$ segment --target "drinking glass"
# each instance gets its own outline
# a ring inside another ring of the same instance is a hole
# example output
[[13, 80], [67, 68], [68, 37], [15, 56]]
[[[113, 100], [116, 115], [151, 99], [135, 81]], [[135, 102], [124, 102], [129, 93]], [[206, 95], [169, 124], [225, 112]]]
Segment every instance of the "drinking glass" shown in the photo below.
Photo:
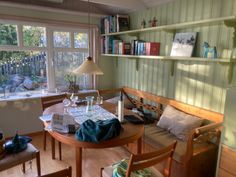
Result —
[[67, 113], [68, 108], [71, 103], [72, 102], [68, 99], [66, 97], [63, 101], [64, 109], [64, 113]]
[[76, 104], [77, 99], [78, 101], [78, 96], [75, 96], [73, 93], [70, 98], [73, 103], [72, 106], [74, 107], [78, 106]]
[[92, 96], [88, 96], [84, 98], [86, 98], [87, 105], [86, 108], [86, 112], [88, 116], [92, 116], [92, 109], [94, 97]]
[[99, 96], [97, 98], [96, 104], [98, 105], [103, 104], [103, 97]]

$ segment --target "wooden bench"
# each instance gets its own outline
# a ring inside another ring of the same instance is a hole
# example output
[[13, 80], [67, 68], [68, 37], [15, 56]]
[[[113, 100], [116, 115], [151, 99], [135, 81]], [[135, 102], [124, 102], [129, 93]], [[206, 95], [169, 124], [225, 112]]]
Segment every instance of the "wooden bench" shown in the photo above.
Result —
[[100, 90], [98, 94], [103, 95], [115, 93], [122, 91], [127, 97], [133, 105], [141, 110], [152, 112], [156, 113], [156, 120], [158, 121], [166, 105], [170, 105], [175, 108], [188, 114], [196, 116], [205, 120], [202, 126], [198, 128], [192, 130], [187, 141], [182, 141], [178, 139], [173, 135], [166, 131], [166, 136], [162, 135], [162, 138], [158, 133], [156, 123], [149, 125], [145, 125], [144, 144], [144, 152], [149, 152], [166, 145], [174, 139], [178, 141], [174, 158], [172, 169], [172, 173], [171, 177], [214, 177], [216, 168], [217, 157], [221, 131], [220, 130], [223, 119], [223, 115], [219, 113], [210, 111], [205, 109], [186, 104], [175, 100], [159, 96], [135, 89], [127, 87], [123, 87], [123, 88], [111, 90]]

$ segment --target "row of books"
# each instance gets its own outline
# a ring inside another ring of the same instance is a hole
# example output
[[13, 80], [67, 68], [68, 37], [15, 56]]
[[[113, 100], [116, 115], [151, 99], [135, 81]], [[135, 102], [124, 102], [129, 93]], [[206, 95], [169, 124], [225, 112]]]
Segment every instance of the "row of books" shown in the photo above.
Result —
[[129, 16], [127, 15], [112, 15], [110, 16], [109, 16], [102, 18], [100, 24], [101, 22], [100, 26], [101, 30], [101, 34], [105, 34], [117, 32], [130, 30], [129, 29]]
[[125, 42], [119, 39], [114, 39], [114, 37], [103, 37], [101, 40], [101, 52], [105, 54], [111, 54], [130, 55], [154, 55], [156, 56], [160, 54], [160, 43], [158, 42], [147, 42], [140, 40], [133, 40], [129, 43], [130, 42]]

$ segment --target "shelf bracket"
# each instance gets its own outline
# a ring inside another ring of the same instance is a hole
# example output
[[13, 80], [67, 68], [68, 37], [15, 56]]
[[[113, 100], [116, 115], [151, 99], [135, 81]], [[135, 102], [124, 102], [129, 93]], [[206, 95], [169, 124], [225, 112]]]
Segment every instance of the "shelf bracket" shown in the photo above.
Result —
[[233, 36], [233, 50], [236, 46], [236, 22], [232, 21], [224, 21], [224, 24], [228, 27], [230, 27], [234, 29]]
[[231, 84], [233, 76], [234, 67], [234, 63], [230, 62], [232, 63], [229, 63], [228, 74], [228, 84]]
[[136, 65], [136, 71], [140, 70], [139, 69], [139, 59], [137, 58], [135, 59]]
[[170, 69], [170, 73], [172, 77], [174, 76], [175, 62], [175, 60], [173, 60], [172, 62], [171, 60]]
[[168, 33], [176, 34], [174, 33], [176, 33], [176, 29], [165, 29], [164, 31]]
[[116, 57], [115, 62], [116, 68], [118, 68], [118, 59], [120, 58]]

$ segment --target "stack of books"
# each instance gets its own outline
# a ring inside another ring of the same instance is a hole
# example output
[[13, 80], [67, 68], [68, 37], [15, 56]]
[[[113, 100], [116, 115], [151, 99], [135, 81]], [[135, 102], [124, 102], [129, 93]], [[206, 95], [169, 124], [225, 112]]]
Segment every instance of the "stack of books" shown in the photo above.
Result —
[[112, 16], [108, 16], [101, 19], [100, 30], [101, 28], [101, 34], [105, 34], [117, 32], [130, 30], [129, 29], [129, 16], [127, 15], [110, 15]]
[[160, 53], [160, 43], [158, 42], [147, 42], [140, 40], [133, 40], [131, 43], [131, 50], [132, 48], [131, 53], [133, 55], [151, 55], [158, 56]]
[[160, 43], [158, 42], [147, 42], [140, 40], [133, 40], [130, 42], [125, 42], [120, 39], [116, 39], [112, 36], [108, 36], [110, 37], [105, 37], [101, 39], [101, 53], [106, 54], [111, 54], [130, 55], [149, 55], [158, 56], [160, 53]]

